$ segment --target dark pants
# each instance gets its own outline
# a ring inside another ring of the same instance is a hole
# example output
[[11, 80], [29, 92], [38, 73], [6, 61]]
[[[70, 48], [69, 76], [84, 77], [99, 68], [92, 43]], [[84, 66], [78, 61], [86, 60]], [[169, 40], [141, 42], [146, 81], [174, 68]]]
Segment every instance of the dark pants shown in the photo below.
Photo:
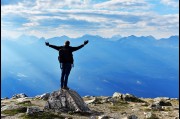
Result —
[[72, 64], [70, 63], [62, 63], [61, 66], [61, 71], [62, 69], [61, 76], [61, 89], [63, 87], [67, 87], [68, 79], [68, 77], [70, 73], [72, 66]]

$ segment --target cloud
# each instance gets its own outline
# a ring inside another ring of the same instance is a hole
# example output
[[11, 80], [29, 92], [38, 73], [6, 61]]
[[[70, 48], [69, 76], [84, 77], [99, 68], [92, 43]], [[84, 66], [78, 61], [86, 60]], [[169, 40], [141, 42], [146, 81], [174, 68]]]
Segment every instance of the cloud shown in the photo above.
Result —
[[16, 75], [20, 78], [24, 78], [29, 77], [27, 75], [20, 73], [19, 73]]
[[37, 22], [32, 22], [30, 23], [26, 23], [22, 25], [24, 26], [31, 27], [38, 26], [40, 24]]
[[94, 5], [95, 8], [100, 9], [110, 9], [114, 10], [119, 9], [134, 10], [141, 9], [142, 11], [142, 9], [146, 10], [144, 9], [149, 9], [150, 5], [143, 0], [111, 0], [109, 1], [97, 4]]
[[162, 3], [169, 6], [177, 8], [179, 7], [179, 0], [161, 0], [161, 4]]
[[[70, 37], [81, 36], [85, 34], [99, 35], [105, 37], [110, 37], [113, 35], [121, 34], [122, 35], [152, 35], [156, 37], [166, 37], [166, 35], [173, 35], [178, 34], [179, 20], [178, 14], [166, 14], [162, 15], [157, 12], [151, 11], [151, 3], [143, 0], [113, 0], [102, 2], [95, 2], [88, 0], [76, 0], [78, 1], [70, 0], [61, 0], [63, 1], [55, 0], [36, 0], [32, 1], [22, 1], [15, 4], [10, 4], [1, 6], [2, 14], [2, 30], [9, 32], [15, 30], [19, 30], [15, 32], [17, 32], [26, 34], [35, 35], [38, 37], [44, 37], [46, 38], [63, 35], [69, 35]], [[156, 33], [159, 32], [159, 34]]]
[[141, 83], [138, 79], [136, 82], [136, 84], [141, 85], [142, 83], [142, 81]]
[[103, 82], [107, 83], [111, 83], [110, 82], [104, 79]]

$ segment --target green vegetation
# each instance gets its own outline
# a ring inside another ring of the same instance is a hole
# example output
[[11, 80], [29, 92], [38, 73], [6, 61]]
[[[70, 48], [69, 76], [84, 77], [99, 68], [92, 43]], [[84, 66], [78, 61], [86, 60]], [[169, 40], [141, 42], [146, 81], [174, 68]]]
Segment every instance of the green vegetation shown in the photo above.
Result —
[[18, 105], [25, 106], [27, 107], [28, 106], [37, 106], [33, 104], [32, 105], [31, 101], [26, 101], [22, 102], [16, 104]]
[[15, 109], [2, 111], [1, 113], [7, 115], [12, 116], [19, 113], [25, 113], [27, 109], [26, 107], [22, 107], [22, 108]]
[[148, 119], [158, 119], [160, 118], [155, 115], [157, 114], [152, 114], [151, 117], [147, 118]]
[[61, 119], [65, 119], [65, 117], [57, 115], [52, 113], [46, 112], [43, 112], [39, 113], [35, 113], [32, 115], [27, 115], [25, 114], [21, 116], [21, 118], [26, 119], [52, 119], [56, 118]]
[[112, 107], [111, 105], [110, 108], [112, 111], [120, 111], [121, 110], [122, 111], [126, 109], [128, 105], [128, 103], [124, 101], [118, 101], [114, 103]]

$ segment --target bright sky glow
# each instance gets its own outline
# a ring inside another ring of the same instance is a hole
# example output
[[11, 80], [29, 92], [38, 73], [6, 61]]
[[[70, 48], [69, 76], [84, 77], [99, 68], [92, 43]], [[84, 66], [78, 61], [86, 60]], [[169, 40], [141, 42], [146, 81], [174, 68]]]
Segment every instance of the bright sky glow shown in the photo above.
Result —
[[1, 0], [1, 33], [3, 37], [10, 37], [14, 38], [19, 36], [23, 34], [29, 35], [33, 35], [39, 37], [43, 37], [47, 38], [65, 35], [71, 37], [78, 37], [84, 35], [84, 34], [97, 35], [104, 37], [112, 37], [113, 35], [130, 36], [128, 35], [144, 36], [151, 35], [157, 38], [168, 37], [172, 35], [179, 35], [179, 0]]

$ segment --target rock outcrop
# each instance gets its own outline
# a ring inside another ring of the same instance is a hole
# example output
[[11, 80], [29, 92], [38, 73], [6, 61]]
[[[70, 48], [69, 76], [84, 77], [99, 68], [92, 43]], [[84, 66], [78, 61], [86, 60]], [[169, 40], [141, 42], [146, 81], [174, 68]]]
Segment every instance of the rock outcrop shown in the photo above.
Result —
[[68, 111], [84, 113], [89, 113], [91, 112], [87, 105], [86, 104], [78, 93], [70, 89], [71, 90], [66, 90], [62, 89], [57, 91], [56, 91], [52, 93], [51, 94], [44, 108], [44, 110], [49, 110], [57, 112], [68, 112]]
[[18, 94], [16, 94], [12, 96], [12, 100], [13, 99], [21, 98], [28, 97], [26, 94], [22, 93]]
[[113, 98], [117, 98], [123, 100], [123, 101], [136, 102], [144, 102], [144, 101], [135, 96], [131, 94], [125, 93], [127, 94], [123, 94], [116, 92], [113, 94]]
[[50, 93], [43, 93], [45, 94], [35, 96], [35, 98], [43, 100], [48, 100], [48, 99], [50, 95]]

